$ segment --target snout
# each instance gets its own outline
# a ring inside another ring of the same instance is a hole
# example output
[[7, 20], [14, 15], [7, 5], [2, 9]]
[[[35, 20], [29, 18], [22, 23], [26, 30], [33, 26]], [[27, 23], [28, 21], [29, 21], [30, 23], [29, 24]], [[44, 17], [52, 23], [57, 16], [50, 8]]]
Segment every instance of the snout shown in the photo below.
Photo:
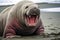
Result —
[[39, 19], [40, 14], [40, 10], [38, 8], [34, 7], [29, 10], [27, 12], [24, 17], [25, 17], [25, 22], [28, 26], [33, 27], [31, 26], [36, 26], [37, 23]]
[[40, 10], [38, 8], [34, 7], [35, 8], [31, 8], [28, 13], [30, 13], [27, 15], [39, 15], [40, 14]]

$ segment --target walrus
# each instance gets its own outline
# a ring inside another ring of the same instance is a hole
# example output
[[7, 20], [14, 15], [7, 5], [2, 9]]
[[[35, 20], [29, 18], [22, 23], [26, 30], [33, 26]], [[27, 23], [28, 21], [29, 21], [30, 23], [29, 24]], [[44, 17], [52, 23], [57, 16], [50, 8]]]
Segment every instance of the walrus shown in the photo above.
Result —
[[30, 1], [22, 1], [18, 3], [3, 10], [0, 14], [0, 36], [4, 36], [2, 37], [7, 38], [15, 37], [15, 35], [22, 36], [35, 35], [33, 34], [38, 35], [45, 33], [44, 32], [44, 27], [42, 21], [40, 17], [40, 11], [37, 4], [34, 3]]

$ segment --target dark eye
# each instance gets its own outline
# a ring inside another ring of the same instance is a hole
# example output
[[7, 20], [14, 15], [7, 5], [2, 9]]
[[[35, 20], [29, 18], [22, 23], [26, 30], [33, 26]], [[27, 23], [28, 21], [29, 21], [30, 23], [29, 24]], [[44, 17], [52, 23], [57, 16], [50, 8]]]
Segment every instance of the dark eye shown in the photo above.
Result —
[[29, 7], [27, 6], [24, 8], [27, 9]]

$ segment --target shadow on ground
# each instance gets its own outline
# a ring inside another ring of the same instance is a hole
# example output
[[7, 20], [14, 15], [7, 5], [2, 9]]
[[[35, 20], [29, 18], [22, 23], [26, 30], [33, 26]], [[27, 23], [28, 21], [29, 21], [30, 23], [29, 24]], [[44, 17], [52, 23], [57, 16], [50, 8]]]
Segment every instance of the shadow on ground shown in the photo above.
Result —
[[20, 37], [17, 37], [8, 39], [0, 37], [0, 40], [60, 40], [60, 36], [51, 36], [47, 37], [39, 36], [24, 36]]

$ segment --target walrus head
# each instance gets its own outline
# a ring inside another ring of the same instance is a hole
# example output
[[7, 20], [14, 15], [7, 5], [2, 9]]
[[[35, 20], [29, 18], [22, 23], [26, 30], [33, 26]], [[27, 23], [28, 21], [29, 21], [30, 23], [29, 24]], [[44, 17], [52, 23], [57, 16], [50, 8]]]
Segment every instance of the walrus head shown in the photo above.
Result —
[[40, 10], [34, 5], [29, 6], [31, 7], [27, 6], [25, 8], [26, 10], [24, 16], [25, 24], [30, 27], [33, 27], [37, 25], [40, 15]]
[[36, 26], [37, 22], [38, 22], [40, 13], [39, 9], [38, 9], [35, 7], [32, 8], [25, 13], [24, 16], [26, 25], [31, 26]]
[[18, 18], [22, 21], [20, 21], [22, 24], [27, 26], [28, 27], [33, 27], [37, 26], [37, 24], [39, 21], [40, 13], [40, 9], [39, 11], [38, 5], [32, 2], [26, 2], [22, 4], [20, 8], [21, 9], [17, 11], [20, 11], [18, 12], [20, 17]]

